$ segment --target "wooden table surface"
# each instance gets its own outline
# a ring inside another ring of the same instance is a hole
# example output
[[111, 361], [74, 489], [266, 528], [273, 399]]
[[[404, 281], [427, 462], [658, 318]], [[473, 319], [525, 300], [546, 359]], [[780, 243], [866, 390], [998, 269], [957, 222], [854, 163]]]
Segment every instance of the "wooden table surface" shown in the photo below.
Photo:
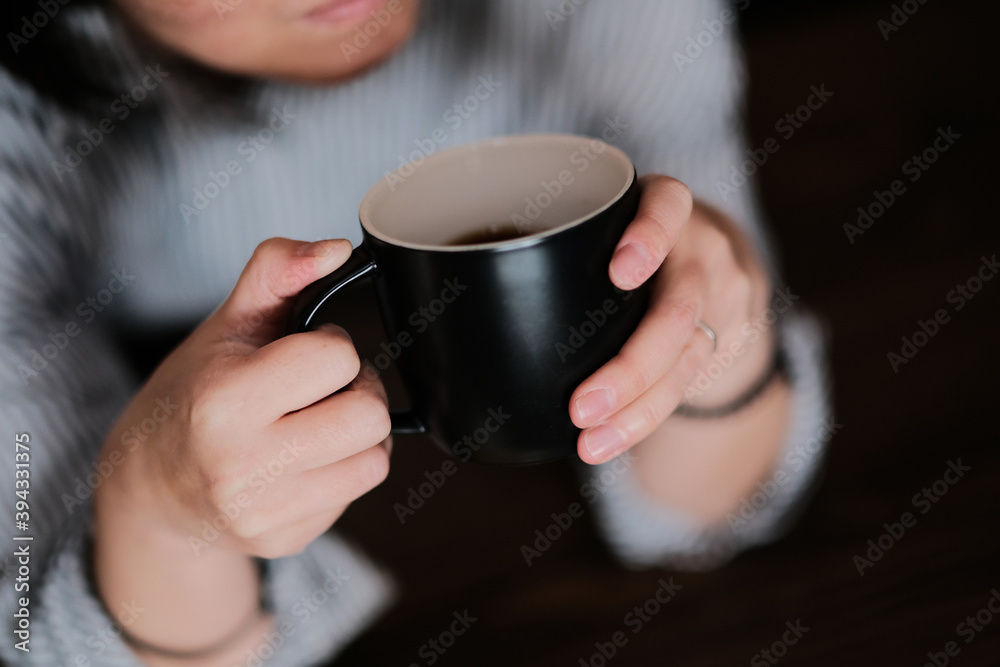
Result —
[[[805, 10], [778, 2], [747, 13], [746, 39], [751, 78], [749, 125], [755, 147], [774, 134], [776, 121], [805, 101], [810, 86], [824, 84], [835, 95], [769, 161], [756, 178], [785, 260], [789, 283], [830, 327], [838, 429], [819, 485], [792, 532], [774, 544], [747, 552], [722, 568], [702, 573], [657, 569], [635, 572], [619, 567], [596, 534], [589, 510], [528, 567], [519, 548], [580, 497], [578, 480], [567, 464], [512, 469], [463, 465], [402, 525], [393, 508], [448, 459], [421, 437], [398, 437], [388, 482], [353, 505], [338, 526], [396, 576], [398, 604], [341, 656], [336, 665], [743, 665], [905, 665], [942, 664], [1000, 665], [1000, 617], [986, 605], [1000, 587], [998, 375], [995, 334], [1000, 333], [1000, 280], [989, 282], [960, 310], [946, 299], [952, 289], [975, 275], [982, 258], [1000, 252], [996, 205], [998, 138], [994, 25], [983, 17], [987, 4], [929, 1], [886, 41], [876, 23], [893, 12], [889, 3], [856, 3]], [[852, 245], [843, 228], [896, 179], [905, 179], [906, 192]], [[886, 357], [942, 307], [951, 317], [909, 362], [894, 372]], [[931, 145], [939, 129], [951, 126], [961, 136], [916, 183], [901, 172], [907, 159]], [[448, 627], [464, 612], [476, 619], [441, 655], [429, 641], [452, 643]], [[869, 539], [890, 547], [860, 575], [854, 558], [869, 552]], [[681, 587], [666, 605], [648, 603], [670, 579]], [[883, 535], [908, 511], [914, 519], [898, 539]], [[950, 462], [959, 462], [970, 470], [944, 483]], [[639, 623], [632, 609], [648, 604], [655, 612]], [[916, 498], [926, 488], [935, 502]]]

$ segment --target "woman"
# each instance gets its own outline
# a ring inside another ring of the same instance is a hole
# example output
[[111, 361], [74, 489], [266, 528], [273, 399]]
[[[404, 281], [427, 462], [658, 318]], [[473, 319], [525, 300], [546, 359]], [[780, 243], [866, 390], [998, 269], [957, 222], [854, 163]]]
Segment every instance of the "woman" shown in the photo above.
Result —
[[[16, 2], [0, 82], [0, 229], [4, 236], [2, 410], [7, 431], [30, 434], [33, 517], [30, 654], [5, 644], [4, 658], [26, 664], [219, 664], [309, 664], [334, 654], [387, 603], [389, 583], [362, 557], [327, 531], [348, 505], [386, 477], [391, 447], [383, 387], [363, 373], [350, 337], [338, 327], [278, 339], [289, 298], [345, 261], [351, 244], [330, 236], [356, 237], [355, 207], [369, 185], [414, 155], [490, 136], [539, 130], [603, 135], [627, 151], [645, 176], [640, 211], [619, 244], [608, 271], [623, 290], [655, 280], [651, 310], [619, 355], [578, 387], [570, 403], [583, 462], [603, 466], [629, 451], [637, 463], [599, 506], [607, 536], [625, 562], [640, 565], [671, 561], [704, 567], [774, 535], [815, 470], [817, 456], [791, 457], [807, 440], [821, 438], [825, 405], [815, 330], [792, 307], [796, 297], [777, 280], [750, 191], [730, 184], [730, 171], [745, 159], [737, 121], [741, 78], [727, 11], [721, 2], [637, 0], [621, 5], [533, 0], [486, 2], [383, 0], [118, 0], [114, 6], [85, 6], [82, 0], [53, 10]], [[142, 385], [128, 377], [115, 334], [146, 335], [203, 321]], [[0, 596], [7, 620], [24, 604], [7, 583]], [[674, 57], [704, 30], [713, 39], [695, 56]], [[297, 601], [322, 589], [324, 602], [305, 613]], [[745, 504], [760, 483], [769, 490], [767, 504]], [[780, 330], [774, 313], [791, 309]]]

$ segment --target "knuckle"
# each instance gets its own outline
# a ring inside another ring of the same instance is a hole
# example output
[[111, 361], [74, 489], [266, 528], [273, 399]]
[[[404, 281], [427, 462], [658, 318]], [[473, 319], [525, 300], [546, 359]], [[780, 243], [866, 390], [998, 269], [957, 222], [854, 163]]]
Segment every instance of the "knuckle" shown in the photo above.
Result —
[[717, 260], [724, 257], [731, 255], [731, 247], [729, 239], [722, 231], [712, 225], [711, 227], [706, 228], [703, 240], [706, 250], [706, 254], [713, 259]]
[[302, 551], [306, 545], [304, 545], [296, 551], [281, 543], [271, 540], [253, 540], [249, 550], [251, 554], [259, 558], [270, 560], [287, 556], [293, 555]]
[[692, 295], [682, 297], [672, 304], [668, 312], [669, 324], [681, 332], [684, 337], [688, 337], [697, 325], [699, 310], [699, 302], [697, 298]]
[[380, 372], [370, 360], [366, 359], [362, 363], [357, 377], [358, 384], [365, 384], [373, 386], [379, 392], [385, 394], [384, 386], [380, 376]]
[[689, 347], [682, 356], [678, 363], [677, 372], [679, 378], [685, 382], [689, 381], [696, 376], [698, 372], [712, 357], [711, 344], [707, 337], [704, 338], [708, 341], [706, 345]]
[[284, 240], [276, 237], [271, 237], [260, 242], [256, 247], [253, 253], [253, 257], [265, 256], [276, 253], [281, 246]]
[[262, 263], [266, 263], [268, 257], [275, 252], [276, 243], [274, 238], [268, 238], [261, 242], [256, 246], [247, 263], [247, 267], [255, 267]]
[[391, 422], [388, 410], [382, 397], [372, 391], [362, 390], [347, 393], [351, 399], [350, 411], [359, 427], [363, 429], [366, 435], [376, 442], [383, 440], [389, 435], [391, 428]]
[[210, 372], [205, 374], [192, 384], [190, 407], [190, 422], [195, 434], [210, 436], [221, 429], [225, 429], [233, 398], [229, 381], [219, 372]]
[[638, 428], [633, 430], [637, 432], [647, 433], [655, 429], [664, 420], [666, 416], [665, 412], [661, 409], [655, 401], [645, 401], [639, 410]]
[[222, 470], [217, 470], [205, 475], [204, 492], [204, 497], [214, 512], [223, 513], [243, 487], [243, 480], [238, 476], [223, 468]]
[[264, 294], [279, 292], [295, 291], [315, 278], [313, 274], [313, 265], [307, 262], [295, 261], [289, 253], [290, 243], [288, 239], [276, 237], [263, 240], [255, 249], [247, 266], [250, 271], [251, 282], [254, 288]]
[[390, 469], [390, 464], [389, 455], [385, 448], [378, 446], [368, 449], [364, 458], [364, 463], [362, 473], [362, 479], [368, 489], [374, 488], [384, 482], [388, 476]]
[[232, 521], [229, 530], [232, 535], [241, 540], [251, 540], [258, 537], [266, 532], [265, 520], [259, 512], [245, 514]]
[[690, 189], [682, 182], [676, 179], [669, 177], [665, 177], [661, 184], [664, 194], [684, 209], [689, 210], [693, 207], [693, 196]]
[[655, 256], [662, 257], [676, 244], [680, 230], [670, 223], [670, 211], [650, 210], [643, 215], [650, 221], [645, 230], [645, 241], [652, 249]]
[[281, 265], [276, 261], [279, 257], [282, 240], [275, 238], [269, 238], [258, 244], [246, 266], [252, 271], [258, 285], [267, 285], [275, 276], [275, 269]]
[[330, 373], [339, 379], [356, 377], [361, 369], [361, 361], [357, 351], [351, 340], [344, 335], [334, 334], [327, 337], [323, 345], [324, 356], [328, 358], [327, 367]]
[[190, 397], [190, 410], [189, 417], [192, 427], [198, 431], [213, 425], [216, 415], [214, 408], [214, 384], [209, 380], [204, 380], [195, 383], [191, 390]]
[[388, 454], [384, 448], [377, 445], [352, 456], [349, 467], [345, 469], [343, 482], [338, 491], [338, 500], [350, 502], [367, 493], [382, 483], [388, 477], [390, 465]]
[[753, 282], [750, 276], [744, 271], [737, 270], [732, 280], [733, 288], [738, 294], [745, 297], [749, 297], [753, 290]]
[[740, 272], [733, 278], [729, 292], [729, 304], [730, 312], [737, 313], [744, 313], [748, 312], [752, 304], [753, 288], [752, 282], [749, 277], [744, 273]]
[[279, 548], [280, 557], [287, 557], [299, 555], [314, 541], [317, 536], [313, 536], [308, 538], [300, 538], [283, 545]]
[[230, 535], [238, 540], [244, 541], [251, 540], [259, 535], [260, 533], [252, 528], [250, 522], [244, 520], [232, 522], [227, 529]]
[[652, 368], [650, 366], [650, 361], [645, 357], [641, 355], [623, 355], [621, 369], [623, 384], [626, 390], [626, 397], [632, 397], [640, 395], [651, 385]]

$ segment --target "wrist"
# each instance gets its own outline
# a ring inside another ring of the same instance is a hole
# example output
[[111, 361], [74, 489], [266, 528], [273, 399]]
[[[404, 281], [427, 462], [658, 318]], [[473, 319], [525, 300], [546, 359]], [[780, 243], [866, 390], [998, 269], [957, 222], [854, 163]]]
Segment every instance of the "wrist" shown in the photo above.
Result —
[[220, 546], [222, 531], [203, 530], [202, 524], [212, 527], [210, 523], [179, 515], [178, 503], [167, 498], [165, 490], [143, 473], [143, 457], [137, 448], [94, 493], [93, 576], [97, 592], [108, 610], [130, 603], [144, 611], [128, 625], [126, 640], [151, 664], [173, 664], [183, 656], [216, 655], [253, 638], [254, 629], [268, 625], [261, 604], [261, 576], [256, 562], [248, 555]]
[[120, 532], [131, 533], [136, 531], [168, 552], [180, 551], [196, 524], [194, 516], [185, 516], [166, 489], [161, 476], [152, 473], [147, 451], [141, 447], [130, 450], [114, 445], [107, 444], [101, 454], [101, 466], [106, 462], [114, 466], [113, 471], [95, 491], [94, 498], [95, 534], [111, 529]]

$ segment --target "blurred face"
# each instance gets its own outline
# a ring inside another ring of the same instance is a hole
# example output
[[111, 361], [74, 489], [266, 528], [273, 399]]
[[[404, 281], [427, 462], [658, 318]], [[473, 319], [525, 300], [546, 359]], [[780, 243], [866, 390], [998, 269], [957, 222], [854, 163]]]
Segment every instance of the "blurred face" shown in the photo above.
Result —
[[320, 83], [347, 78], [385, 59], [404, 44], [415, 26], [419, 0], [113, 0], [129, 20], [140, 30], [162, 46], [215, 69], [248, 76]]

